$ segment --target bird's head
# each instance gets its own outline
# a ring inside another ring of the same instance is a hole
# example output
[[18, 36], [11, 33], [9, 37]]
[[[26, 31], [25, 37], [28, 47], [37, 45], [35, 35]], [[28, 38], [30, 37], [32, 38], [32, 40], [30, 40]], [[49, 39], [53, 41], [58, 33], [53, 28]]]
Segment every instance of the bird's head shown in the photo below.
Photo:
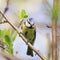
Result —
[[25, 26], [31, 28], [29, 27], [34, 27], [34, 23], [33, 18], [30, 18], [28, 19], [24, 22]]

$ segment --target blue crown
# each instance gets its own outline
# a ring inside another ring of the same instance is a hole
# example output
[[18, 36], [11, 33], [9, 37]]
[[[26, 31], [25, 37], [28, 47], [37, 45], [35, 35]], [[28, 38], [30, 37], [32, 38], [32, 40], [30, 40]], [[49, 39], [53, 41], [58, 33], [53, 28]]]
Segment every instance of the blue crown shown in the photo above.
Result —
[[33, 18], [29, 18], [29, 21], [33, 21]]

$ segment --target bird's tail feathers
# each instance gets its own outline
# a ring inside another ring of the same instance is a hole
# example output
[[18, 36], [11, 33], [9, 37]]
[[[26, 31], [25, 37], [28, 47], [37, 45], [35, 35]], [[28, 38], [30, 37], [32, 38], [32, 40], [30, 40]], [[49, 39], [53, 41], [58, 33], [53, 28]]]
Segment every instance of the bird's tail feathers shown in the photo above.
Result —
[[31, 55], [33, 58], [33, 51], [28, 45], [27, 54], [27, 55]]

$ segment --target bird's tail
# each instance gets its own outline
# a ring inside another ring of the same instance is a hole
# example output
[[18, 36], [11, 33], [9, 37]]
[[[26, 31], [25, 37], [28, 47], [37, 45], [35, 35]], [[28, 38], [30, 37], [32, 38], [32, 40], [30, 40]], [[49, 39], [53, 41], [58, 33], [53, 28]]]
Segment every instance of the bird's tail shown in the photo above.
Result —
[[28, 45], [27, 54], [27, 55], [31, 55], [33, 58], [33, 51]]

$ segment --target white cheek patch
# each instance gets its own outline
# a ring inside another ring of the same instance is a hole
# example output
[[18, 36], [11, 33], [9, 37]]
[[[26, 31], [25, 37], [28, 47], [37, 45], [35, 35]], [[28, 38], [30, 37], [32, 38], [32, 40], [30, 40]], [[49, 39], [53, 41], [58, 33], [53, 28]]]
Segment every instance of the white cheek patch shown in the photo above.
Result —
[[32, 26], [27, 22], [26, 21], [26, 26], [28, 27]]

